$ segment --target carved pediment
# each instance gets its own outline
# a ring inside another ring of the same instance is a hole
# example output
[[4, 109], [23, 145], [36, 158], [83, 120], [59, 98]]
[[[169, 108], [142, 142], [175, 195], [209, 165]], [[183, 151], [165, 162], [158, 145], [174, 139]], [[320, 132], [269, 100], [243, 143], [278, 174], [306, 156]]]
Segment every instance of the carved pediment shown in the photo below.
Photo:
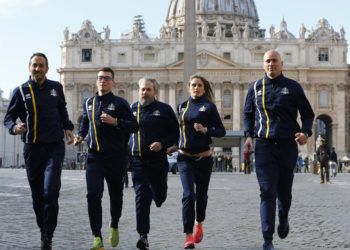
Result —
[[72, 41], [76, 43], [100, 43], [103, 41], [100, 34], [104, 32], [97, 32], [92, 24], [90, 20], [85, 20], [82, 25], [80, 30], [76, 33], [72, 33], [70, 41]]
[[[196, 56], [197, 60], [197, 68], [221, 68], [219, 69], [226, 68], [238, 68], [241, 66], [229, 60], [224, 58], [223, 57], [206, 50], [202, 50], [198, 52], [197, 52]], [[184, 58], [166, 66], [169, 68], [183, 68], [184, 66]]]
[[312, 29], [308, 38], [309, 40], [324, 41], [328, 41], [330, 40], [337, 41], [341, 39], [343, 39], [339, 33], [335, 31], [333, 27], [329, 25], [328, 21], [324, 18], [323, 18], [319, 20], [317, 25], [317, 29], [315, 30]]

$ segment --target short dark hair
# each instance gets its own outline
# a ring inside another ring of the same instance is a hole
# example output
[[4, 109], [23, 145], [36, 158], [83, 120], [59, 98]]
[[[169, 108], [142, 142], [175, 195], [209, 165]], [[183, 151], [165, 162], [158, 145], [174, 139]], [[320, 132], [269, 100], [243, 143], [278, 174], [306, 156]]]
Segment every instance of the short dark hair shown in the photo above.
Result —
[[35, 54], [34, 52], [30, 58], [29, 64], [30, 66], [32, 58], [36, 57], [34, 56], [43, 57], [44, 58], [46, 62], [46, 66], [48, 67], [48, 60], [45, 54], [40, 52], [35, 52]]
[[102, 67], [104, 68], [101, 68], [97, 71], [100, 72], [102, 71], [103, 72], [108, 72], [112, 74], [112, 78], [114, 81], [114, 71], [109, 67]]

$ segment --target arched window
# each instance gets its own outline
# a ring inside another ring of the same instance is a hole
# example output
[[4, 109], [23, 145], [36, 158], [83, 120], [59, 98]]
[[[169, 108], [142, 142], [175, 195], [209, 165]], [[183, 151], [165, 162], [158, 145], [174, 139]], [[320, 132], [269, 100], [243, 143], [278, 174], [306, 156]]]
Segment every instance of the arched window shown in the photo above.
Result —
[[329, 106], [328, 91], [324, 90], [321, 90], [319, 93], [319, 104], [320, 108], [328, 108]]
[[124, 98], [125, 100], [125, 91], [123, 90], [119, 90], [118, 92], [118, 96]]
[[232, 95], [230, 90], [226, 89], [227, 90], [224, 90], [223, 100], [223, 104], [224, 108], [231, 108], [232, 106]]

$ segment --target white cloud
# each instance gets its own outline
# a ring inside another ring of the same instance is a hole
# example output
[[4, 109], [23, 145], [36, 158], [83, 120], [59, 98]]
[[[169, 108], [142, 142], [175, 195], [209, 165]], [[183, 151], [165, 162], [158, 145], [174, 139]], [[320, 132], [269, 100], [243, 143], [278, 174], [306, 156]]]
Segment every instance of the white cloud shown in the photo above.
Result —
[[0, 0], [0, 16], [6, 16], [10, 15], [19, 8], [22, 7], [35, 6], [43, 3], [47, 0]]

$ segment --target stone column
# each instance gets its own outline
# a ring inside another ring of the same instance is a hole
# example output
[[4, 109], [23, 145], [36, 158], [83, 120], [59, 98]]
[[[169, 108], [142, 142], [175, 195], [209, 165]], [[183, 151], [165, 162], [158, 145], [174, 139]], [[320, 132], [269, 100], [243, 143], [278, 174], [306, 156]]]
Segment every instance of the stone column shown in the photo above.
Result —
[[159, 89], [158, 92], [158, 100], [162, 102], [165, 102], [165, 83], [160, 83]]
[[139, 97], [138, 99], [138, 84], [137, 82], [133, 82], [131, 83], [132, 89], [132, 99], [131, 103], [133, 103], [137, 101], [138, 101]]
[[221, 91], [222, 83], [220, 82], [216, 82], [214, 86], [215, 86], [214, 94], [215, 96], [215, 103], [218, 111], [221, 117], [221, 110], [222, 102]]
[[233, 130], [240, 130], [241, 118], [241, 103], [240, 99], [241, 89], [239, 81], [233, 84], [233, 112], [232, 117], [233, 127], [232, 125]]
[[333, 140], [334, 144], [333, 145], [340, 156], [342, 155], [346, 155], [347, 154], [346, 149], [346, 135], [346, 123], [346, 106], [347, 104], [345, 102], [346, 98], [346, 92], [345, 94], [346, 87], [345, 83], [339, 83], [336, 85], [336, 89], [334, 99], [334, 110], [336, 113], [337, 121], [333, 121], [333, 123], [335, 123], [339, 126], [334, 126], [333, 135]]
[[172, 110], [176, 111], [176, 84], [175, 82], [171, 82], [170, 84], [169, 82], [169, 105], [174, 109]]
[[76, 127], [77, 120], [75, 116], [76, 116], [77, 106], [78, 108], [81, 104], [82, 100], [76, 97], [79, 96], [77, 92], [76, 87], [74, 82], [64, 83], [64, 89], [65, 97], [67, 104], [67, 108], [68, 114], [70, 118]]

